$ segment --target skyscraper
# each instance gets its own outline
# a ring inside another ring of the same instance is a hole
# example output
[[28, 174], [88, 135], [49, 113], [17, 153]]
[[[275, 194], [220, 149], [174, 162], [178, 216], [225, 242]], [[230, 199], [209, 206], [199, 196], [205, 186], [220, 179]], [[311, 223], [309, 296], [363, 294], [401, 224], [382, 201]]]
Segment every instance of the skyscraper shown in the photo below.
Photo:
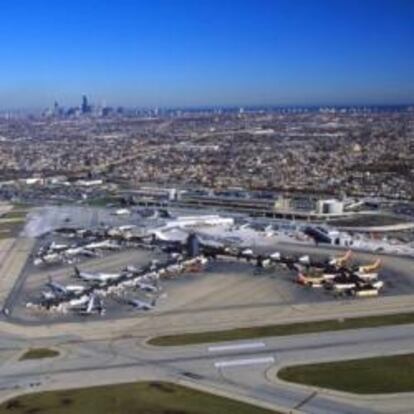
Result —
[[86, 95], [83, 95], [82, 99], [81, 112], [83, 114], [85, 114], [89, 112], [90, 110], [89, 103], [88, 105], [88, 100]]

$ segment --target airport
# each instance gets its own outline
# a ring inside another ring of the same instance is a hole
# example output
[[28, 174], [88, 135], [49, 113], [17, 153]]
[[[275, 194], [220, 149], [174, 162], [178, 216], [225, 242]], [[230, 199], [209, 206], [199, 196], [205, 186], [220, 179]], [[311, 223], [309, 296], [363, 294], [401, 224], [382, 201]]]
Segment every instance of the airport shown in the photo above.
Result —
[[[402, 349], [414, 340], [408, 325], [383, 326], [378, 328], [312, 333], [289, 336], [249, 335], [219, 340], [235, 329], [263, 329], [267, 326], [297, 326], [300, 334], [305, 322], [310, 326], [321, 321], [340, 324], [356, 318], [395, 317], [413, 310], [414, 281], [413, 260], [408, 250], [386, 252], [367, 245], [339, 245], [315, 242], [314, 235], [282, 222], [267, 222], [226, 212], [138, 207], [125, 212], [116, 207], [47, 206], [29, 209], [24, 228], [13, 244], [6, 246], [8, 258], [2, 267], [2, 319], [0, 323], [4, 363], [0, 386], [0, 398], [5, 401], [20, 393], [142, 380], [172, 382], [281, 412], [388, 412], [396, 407], [408, 407], [414, 399], [382, 396], [378, 399], [296, 385], [278, 379], [278, 369], [294, 364], [358, 358], [373, 355], [393, 355], [396, 343]], [[29, 341], [31, 349], [46, 348], [58, 351], [58, 357], [24, 362], [15, 361], [24, 348], [24, 341]], [[209, 332], [206, 340], [183, 346], [158, 346], [164, 341], [177, 341], [180, 335], [205, 335]]]
[[3, 2], [0, 15], [1, 56], [0, 85], [0, 414], [413, 414], [414, 397], [414, 2], [405, 0], [347, 1], [234, 1], [90, 1], [23, 0]]
[[[196, 279], [189, 282], [195, 292], [199, 292], [198, 279], [206, 282], [211, 279], [213, 285], [215, 273], [240, 273], [240, 279], [251, 276], [247, 290], [255, 291], [258, 280], [269, 279], [266, 291], [269, 295], [262, 298], [263, 303], [270, 303], [280, 297], [289, 297], [292, 302], [323, 301], [341, 297], [354, 297], [402, 294], [408, 287], [393, 284], [394, 277], [389, 269], [381, 269], [382, 262], [379, 258], [372, 264], [351, 264], [352, 251], [348, 250], [345, 256], [319, 260], [317, 255], [290, 255], [284, 252], [271, 250], [273, 234], [267, 225], [264, 236], [254, 223], [235, 225], [234, 218], [215, 215], [172, 216], [170, 212], [165, 219], [139, 217], [140, 224], [123, 224], [116, 226], [78, 227], [79, 223], [74, 226], [67, 226], [76, 219], [65, 213], [62, 225], [67, 227], [57, 227], [41, 234], [35, 248], [34, 258], [28, 261], [20, 277], [20, 291], [14, 290], [14, 304], [10, 299], [6, 310], [10, 316], [24, 315], [32, 321], [35, 314], [42, 314], [41, 319], [50, 314], [55, 320], [57, 314], [104, 315], [108, 307], [112, 310], [108, 316], [122, 315], [119, 304], [129, 305], [139, 310], [161, 310], [175, 309], [175, 304], [169, 298], [169, 287], [180, 296], [177, 279]], [[28, 231], [33, 231], [33, 227], [46, 229], [50, 222], [39, 225], [43, 212], [39, 216], [35, 214], [28, 223]], [[322, 288], [323, 292], [314, 293], [313, 297], [308, 293], [303, 293], [293, 283], [309, 288]], [[112, 216], [103, 210], [101, 220]], [[253, 247], [247, 244], [255, 237]], [[302, 247], [306, 246], [306, 238], [302, 239]], [[282, 290], [282, 294], [275, 294], [275, 290]], [[161, 307], [155, 306], [158, 300]], [[252, 300], [259, 300], [253, 295]]]

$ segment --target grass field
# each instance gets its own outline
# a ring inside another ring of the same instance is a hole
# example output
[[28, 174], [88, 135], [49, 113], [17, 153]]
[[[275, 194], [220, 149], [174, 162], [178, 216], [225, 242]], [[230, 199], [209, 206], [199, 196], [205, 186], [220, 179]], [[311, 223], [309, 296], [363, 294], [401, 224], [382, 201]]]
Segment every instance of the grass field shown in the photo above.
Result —
[[244, 414], [269, 414], [274, 412], [225, 398], [168, 383], [158, 382], [143, 382], [137, 383], [95, 387], [80, 389], [45, 392], [26, 395], [12, 399], [0, 405], [0, 414], [12, 413], [17, 414], [39, 413], [46, 414], [227, 414], [231, 413]]
[[46, 348], [32, 348], [34, 349], [30, 349], [22, 355], [19, 359], [20, 360], [36, 359], [49, 358], [55, 357], [59, 355], [59, 352], [55, 350]]
[[278, 377], [284, 380], [292, 382], [360, 394], [368, 394], [410, 392], [414, 392], [414, 354], [407, 355], [380, 357], [356, 360], [287, 367], [279, 371]]
[[85, 204], [86, 204], [93, 207], [105, 207], [109, 204], [114, 204], [119, 203], [119, 197], [106, 196], [106, 197], [93, 198], [85, 200]]
[[330, 320], [287, 324], [273, 325], [217, 331], [161, 336], [150, 339], [148, 344], [158, 346], [177, 346], [199, 344], [213, 342], [240, 340], [277, 336], [282, 336], [330, 331], [337, 331], [341, 330], [405, 324], [414, 323], [414, 313], [402, 313], [398, 314], [383, 315]]
[[9, 212], [2, 216], [2, 219], [25, 219], [28, 213], [28, 210], [17, 210], [13, 211], [13, 210]]
[[350, 226], [355, 227], [362, 226], [360, 227], [375, 226], [379, 226], [392, 225], [409, 222], [409, 220], [402, 218], [388, 215], [374, 214], [363, 214], [329, 221], [329, 224], [333, 225], [342, 226]]

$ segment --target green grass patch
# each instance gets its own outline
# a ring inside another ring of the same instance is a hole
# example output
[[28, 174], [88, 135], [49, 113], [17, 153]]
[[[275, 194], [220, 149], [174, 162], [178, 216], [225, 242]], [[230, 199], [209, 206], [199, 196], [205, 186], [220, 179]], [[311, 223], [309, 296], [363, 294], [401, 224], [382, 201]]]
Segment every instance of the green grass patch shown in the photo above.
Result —
[[0, 217], [3, 219], [20, 219], [24, 220], [26, 217], [28, 213], [28, 210], [13, 210]]
[[13, 209], [16, 210], [29, 210], [34, 207], [36, 205], [28, 202], [15, 202], [17, 203], [13, 203]]
[[273, 325], [226, 330], [161, 336], [150, 339], [148, 343], [157, 346], [178, 346], [200, 344], [212, 342], [219, 342], [251, 339], [265, 337], [282, 336], [344, 330], [349, 329], [365, 328], [414, 323], [414, 313], [401, 313], [399, 314], [381, 315], [339, 319], [335, 319], [320, 321]]
[[20, 361], [24, 360], [33, 359], [39, 359], [57, 357], [59, 354], [59, 352], [55, 350], [46, 348], [33, 348], [31, 349], [30, 349], [22, 355], [19, 359]]
[[93, 207], [105, 207], [109, 204], [118, 204], [119, 202], [119, 197], [105, 196], [107, 197], [91, 198], [86, 200], [85, 203], [86, 204]]
[[389, 393], [410, 392], [414, 392], [414, 354], [396, 356], [378, 357], [363, 359], [287, 367], [280, 370], [277, 376], [286, 381], [359, 394], [378, 394]]
[[187, 388], [173, 384], [161, 382], [142, 382], [136, 383], [94, 387], [70, 390], [52, 391], [26, 395], [8, 400], [0, 406], [0, 414], [12, 413], [17, 414], [35, 413], [50, 414], [165, 414], [226, 414], [230, 413], [245, 414], [269, 414], [274, 412], [240, 402]]
[[402, 218], [394, 216], [389, 215], [373, 214], [360, 214], [362, 215], [357, 215], [329, 221], [329, 224], [339, 226], [363, 227], [372, 226], [382, 226], [400, 224], [409, 222], [409, 220]]

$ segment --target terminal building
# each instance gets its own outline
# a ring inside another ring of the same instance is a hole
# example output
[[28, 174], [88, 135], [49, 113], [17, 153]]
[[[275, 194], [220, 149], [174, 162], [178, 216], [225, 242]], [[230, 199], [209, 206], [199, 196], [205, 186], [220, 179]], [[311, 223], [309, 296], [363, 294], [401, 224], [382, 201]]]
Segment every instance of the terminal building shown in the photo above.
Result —
[[329, 199], [327, 200], [318, 200], [317, 204], [316, 205], [316, 213], [322, 215], [342, 215], [344, 212], [344, 204], [342, 201], [334, 199]]

